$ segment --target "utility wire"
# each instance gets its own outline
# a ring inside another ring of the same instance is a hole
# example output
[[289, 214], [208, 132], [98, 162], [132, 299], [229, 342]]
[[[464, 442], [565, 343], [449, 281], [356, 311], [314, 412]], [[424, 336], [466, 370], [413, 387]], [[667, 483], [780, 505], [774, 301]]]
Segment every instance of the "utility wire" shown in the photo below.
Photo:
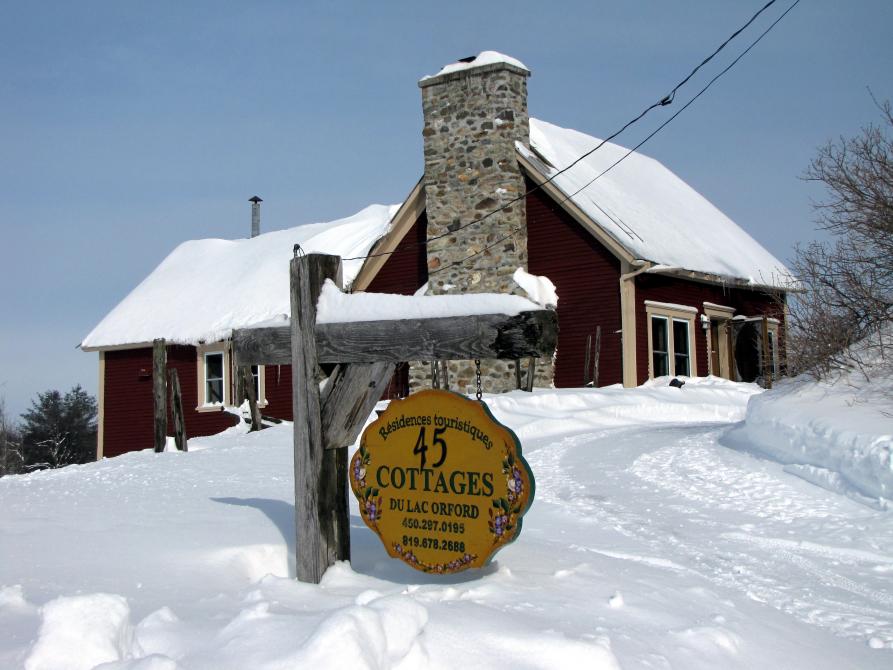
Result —
[[[707, 83], [702, 89], [668, 119], [633, 148], [578, 190], [562, 199], [559, 204], [562, 204], [578, 194], [615, 167], [647, 142], [690, 106], [720, 78], [726, 73], [763, 39], [801, 0], [795, 0], [788, 9], [784, 12], [771, 24], [742, 52], [727, 66]], [[434, 274], [463, 263], [504, 241], [520, 230], [514, 227], [509, 233], [480, 250], [464, 258], [432, 271], [429, 271], [429, 275]], [[544, 185], [560, 174], [559, 171], [548, 180], [543, 182], [540, 186]], [[531, 189], [531, 193], [537, 189]]]
[[682, 107], [635, 146], [627, 151], [624, 155], [580, 188], [562, 200], [561, 204], [578, 194], [613, 169], [641, 147], [683, 112], [739, 61], [781, 21], [801, 0], [795, 0], [792, 5], [771, 24], [740, 54], [726, 67], [715, 76], [694, 96]]
[[[594, 147], [577, 158], [568, 165], [551, 175], [548, 179], [481, 216], [453, 229], [414, 244], [418, 246], [426, 245], [431, 242], [450, 236], [459, 231], [482, 222], [541, 189], [594, 153], [610, 141], [614, 139], [655, 109], [672, 103], [678, 90], [688, 82], [702, 67], [708, 63], [718, 54], [736, 37], [748, 27], [764, 12], [778, 0], [769, 0], [744, 24], [731, 35], [700, 63], [666, 95], [656, 102], [648, 106], [639, 114], [600, 142]], [[392, 251], [373, 253], [357, 257], [344, 258], [341, 260], [362, 260], [393, 255], [397, 250]]]

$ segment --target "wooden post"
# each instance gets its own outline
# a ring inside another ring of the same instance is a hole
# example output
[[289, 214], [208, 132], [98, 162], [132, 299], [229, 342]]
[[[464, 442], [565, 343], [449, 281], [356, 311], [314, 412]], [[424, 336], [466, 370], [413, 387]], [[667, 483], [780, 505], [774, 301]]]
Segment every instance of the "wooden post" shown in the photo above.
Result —
[[438, 361], [432, 360], [430, 363], [430, 367], [431, 381], [432, 389], [439, 389], [440, 387], [439, 374]]
[[166, 365], [166, 349], [164, 339], [154, 339], [153, 344], [153, 387], [154, 409], [154, 451], [158, 453], [163, 452], [166, 444], [167, 424], [166, 379], [165, 369]]
[[769, 340], [768, 317], [764, 315], [762, 319], [762, 356], [765, 384], [768, 389], [772, 389], [772, 362], [770, 358]]
[[175, 440], [177, 449], [181, 451], [188, 451], [187, 441], [185, 431], [185, 424], [182, 403], [182, 397], [177, 368], [171, 368], [168, 373], [171, 392], [170, 397], [170, 406], [174, 424]]
[[522, 383], [521, 362], [519, 358], [514, 360], [515, 369], [516, 387], [518, 390], [522, 389]]
[[598, 387], [599, 383], [600, 348], [601, 346], [601, 327], [599, 324], [596, 329], [596, 333], [593, 366], [593, 387]]
[[[302, 582], [318, 583], [329, 564], [330, 549], [328, 544], [336, 534], [334, 528], [324, 526], [333, 516], [327, 504], [332, 502], [333, 489], [337, 489], [338, 452], [344, 450], [331, 450], [328, 457], [324, 448], [320, 404], [319, 385], [317, 381], [318, 356], [315, 332], [316, 306], [325, 278], [337, 279], [340, 272], [340, 259], [335, 256], [314, 254], [293, 258], [290, 265], [291, 283], [291, 325], [292, 397], [294, 421], [294, 445], [296, 552], [297, 577]], [[346, 488], [346, 454], [342, 454], [344, 485]]]
[[592, 381], [589, 374], [591, 359], [592, 334], [587, 334], [584, 355], [583, 387], [590, 386], [591, 381]]
[[532, 356], [529, 360], [527, 372], [526, 389], [527, 392], [532, 392], [534, 385], [534, 381], [536, 366], [536, 358]]
[[238, 398], [244, 398], [248, 400], [251, 423], [250, 432], [262, 430], [262, 417], [257, 402], [257, 396], [254, 384], [254, 379], [250, 366], [238, 366], [238, 377], [240, 381], [241, 392]]
[[440, 375], [439, 375], [442, 387], [445, 391], [450, 389], [449, 372], [448, 366], [449, 360], [442, 360], [439, 362], [440, 368]]
[[732, 319], [728, 319], [726, 322], [726, 331], [728, 355], [729, 375], [729, 381], [737, 381], [737, 369], [735, 359], [735, 347], [733, 323]]

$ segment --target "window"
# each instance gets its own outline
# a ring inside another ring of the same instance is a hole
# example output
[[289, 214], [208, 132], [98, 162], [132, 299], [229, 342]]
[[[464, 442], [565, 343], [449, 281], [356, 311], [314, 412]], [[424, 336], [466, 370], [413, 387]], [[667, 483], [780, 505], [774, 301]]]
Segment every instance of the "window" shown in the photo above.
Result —
[[205, 386], [204, 405], [224, 404], [225, 400], [225, 395], [224, 352], [213, 352], [204, 354], [204, 368]]
[[695, 376], [697, 372], [693, 352], [694, 322], [697, 315], [697, 309], [683, 305], [645, 301], [648, 321], [648, 337], [650, 353], [650, 378], [665, 376]]
[[[233, 369], [232, 353], [228, 341], [198, 346], [196, 352], [197, 386], [197, 411], [202, 412], [220, 411], [222, 405], [240, 404], [242, 400], [235, 397], [241, 388]], [[253, 365], [251, 370], [258, 405], [264, 408], [267, 404], [265, 397], [265, 379], [264, 366]]]
[[669, 375], [669, 350], [668, 321], [666, 317], [658, 316], [651, 316], [652, 348], [652, 376], [656, 377]]
[[674, 374], [679, 375], [690, 376], [690, 367], [689, 363], [690, 359], [689, 344], [690, 340], [689, 329], [689, 324], [688, 320], [673, 319], [673, 332]]

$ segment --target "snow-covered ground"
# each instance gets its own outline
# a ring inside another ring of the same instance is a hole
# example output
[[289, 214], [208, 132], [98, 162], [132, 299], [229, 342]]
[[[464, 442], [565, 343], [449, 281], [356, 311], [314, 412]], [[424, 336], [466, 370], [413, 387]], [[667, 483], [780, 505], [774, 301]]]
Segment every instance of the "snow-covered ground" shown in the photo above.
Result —
[[295, 582], [290, 426], [247, 435], [238, 427], [216, 437], [192, 440], [190, 453], [135, 453], [87, 465], [0, 479], [0, 667], [35, 670], [92, 668], [140, 670], [251, 668], [726, 668], [893, 668], [893, 519], [890, 512], [812, 484], [766, 456], [738, 425], [736, 440], [727, 435], [744, 418], [749, 398], [760, 397], [756, 387], [709, 380], [676, 389], [658, 383], [637, 389], [563, 390], [489, 397], [494, 414], [517, 431], [536, 478], [537, 494], [519, 539], [500, 553], [488, 569], [445, 577], [425, 575], [387, 557], [376, 536], [364, 526], [352, 507], [353, 562], [334, 565], [319, 586]]

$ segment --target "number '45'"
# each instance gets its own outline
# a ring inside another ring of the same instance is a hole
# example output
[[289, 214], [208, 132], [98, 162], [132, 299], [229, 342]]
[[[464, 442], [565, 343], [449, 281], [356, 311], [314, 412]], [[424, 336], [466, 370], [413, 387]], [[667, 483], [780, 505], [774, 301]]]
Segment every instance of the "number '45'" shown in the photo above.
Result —
[[[446, 428], [435, 428], [432, 440], [432, 446], [440, 446], [440, 456], [438, 460], [430, 466], [433, 468], [440, 467], [445, 461], [447, 454], [447, 446], [445, 440], [440, 436], [445, 432]], [[426, 453], [429, 448], [426, 442], [426, 427], [421, 427], [417, 441], [413, 450], [413, 455], [420, 455], [420, 469], [424, 469], [426, 464]]]

